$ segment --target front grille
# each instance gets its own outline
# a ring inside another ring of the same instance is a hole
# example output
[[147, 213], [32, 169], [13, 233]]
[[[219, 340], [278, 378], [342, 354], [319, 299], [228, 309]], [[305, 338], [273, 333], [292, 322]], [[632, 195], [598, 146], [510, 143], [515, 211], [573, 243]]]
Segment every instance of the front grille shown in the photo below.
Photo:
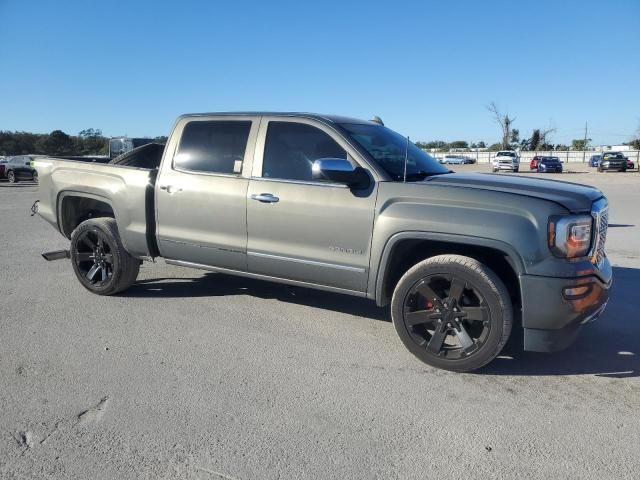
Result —
[[592, 210], [592, 216], [593, 216], [596, 229], [595, 234], [595, 239], [591, 257], [592, 261], [598, 268], [602, 267], [603, 262], [606, 257], [605, 248], [606, 238], [608, 227], [608, 202], [604, 198], [594, 203]]

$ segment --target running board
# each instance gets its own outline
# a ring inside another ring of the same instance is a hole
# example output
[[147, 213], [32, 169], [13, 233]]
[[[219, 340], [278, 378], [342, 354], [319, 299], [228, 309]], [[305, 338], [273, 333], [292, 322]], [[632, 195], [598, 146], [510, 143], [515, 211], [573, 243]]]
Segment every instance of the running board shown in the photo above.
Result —
[[43, 253], [42, 252], [42, 256], [46, 261], [51, 261], [70, 258], [70, 254], [69, 250], [59, 250], [55, 251]]

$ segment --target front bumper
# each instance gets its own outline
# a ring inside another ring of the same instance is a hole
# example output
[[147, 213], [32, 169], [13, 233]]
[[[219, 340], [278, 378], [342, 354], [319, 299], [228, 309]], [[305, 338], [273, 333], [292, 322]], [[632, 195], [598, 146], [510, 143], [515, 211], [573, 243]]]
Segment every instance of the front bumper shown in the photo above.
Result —
[[[607, 304], [612, 283], [612, 271], [609, 261], [605, 258], [602, 267], [590, 275], [573, 278], [561, 278], [526, 275], [521, 277], [522, 299], [522, 319], [524, 330], [524, 349], [529, 351], [546, 352], [561, 350], [569, 346], [576, 338], [582, 325], [596, 320], [603, 312]], [[578, 287], [582, 294], [571, 296], [566, 294], [567, 289], [574, 289]]]

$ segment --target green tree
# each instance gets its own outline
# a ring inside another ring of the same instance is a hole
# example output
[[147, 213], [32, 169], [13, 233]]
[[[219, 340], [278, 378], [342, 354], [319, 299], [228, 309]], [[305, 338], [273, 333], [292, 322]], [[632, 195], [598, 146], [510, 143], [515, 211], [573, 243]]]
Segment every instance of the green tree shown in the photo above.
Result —
[[518, 144], [520, 141], [519, 134], [519, 130], [517, 129], [512, 129], [510, 135], [510, 142], [513, 144]]
[[532, 151], [535, 151], [539, 149], [541, 144], [541, 134], [540, 129], [534, 129], [528, 143], [528, 149]]
[[54, 130], [47, 136], [41, 137], [35, 144], [36, 153], [40, 153], [50, 155], [68, 155], [74, 153], [74, 143], [72, 138], [61, 130]]
[[573, 139], [572, 142], [571, 146], [571, 150], [577, 150], [579, 151], [588, 149], [588, 144], [591, 139], [587, 139], [585, 142], [585, 139]]
[[459, 140], [460, 141], [454, 141], [450, 143], [448, 145], [450, 149], [464, 149], [469, 148], [468, 142]]
[[75, 152], [80, 155], [101, 155], [107, 153], [107, 146], [108, 140], [102, 134], [102, 130], [90, 128], [80, 131], [75, 140], [76, 147], [75, 148]]
[[488, 148], [489, 151], [494, 152], [498, 151], [503, 150], [503, 144], [501, 143], [495, 143], [491, 145]]

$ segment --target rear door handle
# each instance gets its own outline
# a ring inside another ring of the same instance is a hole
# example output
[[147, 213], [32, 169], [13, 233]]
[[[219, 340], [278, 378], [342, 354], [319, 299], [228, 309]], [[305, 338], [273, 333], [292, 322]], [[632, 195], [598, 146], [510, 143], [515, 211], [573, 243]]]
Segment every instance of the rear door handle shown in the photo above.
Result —
[[160, 185], [159, 189], [164, 190], [171, 194], [181, 191], [182, 191], [182, 188], [179, 188], [172, 185]]
[[269, 193], [262, 193], [260, 194], [251, 194], [251, 199], [264, 203], [276, 203], [279, 201], [279, 197], [277, 197]]

